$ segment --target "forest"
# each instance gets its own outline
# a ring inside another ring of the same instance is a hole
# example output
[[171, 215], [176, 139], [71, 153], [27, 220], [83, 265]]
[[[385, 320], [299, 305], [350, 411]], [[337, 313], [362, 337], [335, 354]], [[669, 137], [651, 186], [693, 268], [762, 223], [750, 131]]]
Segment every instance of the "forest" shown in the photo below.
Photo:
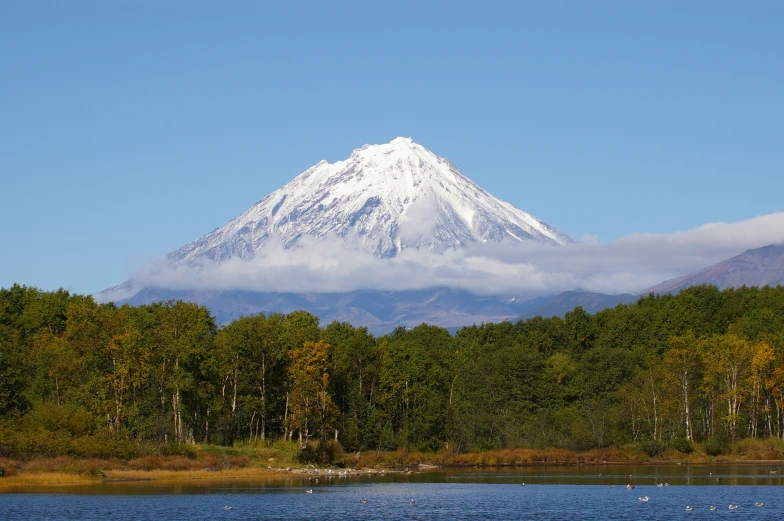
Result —
[[711, 286], [693, 287], [674, 295], [653, 295], [591, 315], [579, 308], [561, 317], [469, 326], [452, 335], [442, 328], [424, 324], [377, 337], [347, 323], [322, 324], [308, 312], [248, 316], [219, 326], [205, 307], [180, 301], [134, 307], [95, 303], [93, 297], [16, 285], [0, 291], [0, 456], [25, 459], [36, 456], [129, 457], [153, 450], [174, 450], [194, 444], [261, 446], [279, 440], [291, 440], [303, 446], [336, 440], [344, 451], [387, 451], [399, 449], [461, 453], [499, 449], [556, 447], [573, 450], [630, 446], [654, 455], [673, 447], [686, 454], [699, 444], [710, 454], [720, 454], [738, 440], [784, 437], [784, 287], [717, 290]]

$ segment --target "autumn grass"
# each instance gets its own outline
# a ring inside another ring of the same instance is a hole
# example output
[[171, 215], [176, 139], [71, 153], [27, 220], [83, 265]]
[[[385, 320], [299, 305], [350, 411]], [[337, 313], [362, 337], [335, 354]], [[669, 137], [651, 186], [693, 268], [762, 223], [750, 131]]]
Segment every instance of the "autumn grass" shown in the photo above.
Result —
[[44, 472], [40, 473], [21, 473], [0, 479], [0, 490], [11, 488], [46, 485], [49, 486], [83, 484], [89, 484], [97, 482], [99, 478], [87, 475], [72, 474], [60, 472]]
[[[208, 445], [195, 447], [192, 457], [152, 455], [127, 460], [65, 457], [37, 458], [25, 462], [0, 457], [0, 490], [23, 487], [45, 485], [49, 486], [131, 481], [152, 481], [159, 482], [193, 480], [214, 481], [241, 479], [279, 479], [298, 475], [288, 473], [285, 467], [304, 467], [297, 462], [298, 444], [283, 442], [274, 444], [260, 444], [225, 447]], [[537, 449], [503, 449], [480, 452], [457, 453], [447, 450], [431, 453], [401, 449], [394, 451], [371, 451], [347, 454], [334, 465], [359, 469], [382, 468], [418, 469], [420, 465], [436, 465], [440, 467], [455, 467], [544, 466], [618, 464], [634, 465], [680, 463], [733, 463], [784, 460], [784, 441], [775, 439], [757, 440], [746, 439], [733, 444], [727, 454], [711, 457], [699, 444], [695, 444], [692, 452], [684, 453], [671, 448], [659, 456], [651, 457], [633, 446], [577, 451], [557, 448]]]
[[717, 456], [713, 462], [748, 461], [756, 461], [779, 460], [784, 459], [784, 440], [772, 438], [766, 439], [745, 439], [733, 444], [729, 453], [725, 455]]
[[238, 443], [233, 446], [204, 445], [200, 446], [201, 455], [212, 454], [228, 458], [246, 459], [246, 466], [296, 466], [299, 449], [299, 443], [282, 440], [277, 440], [273, 442]]
[[202, 469], [186, 470], [164, 470], [160, 469], [152, 470], [111, 470], [105, 472], [105, 481], [171, 481], [194, 480], [216, 480], [239, 479], [251, 479], [268, 478], [281, 475], [281, 473], [263, 468], [244, 468], [214, 471]]
[[367, 468], [381, 466], [396, 466], [407, 467], [421, 465], [436, 465], [446, 467], [481, 467], [504, 466], [561, 465], [618, 463], [633, 464], [645, 463], [651, 459], [646, 454], [632, 449], [609, 448], [579, 452], [556, 448], [546, 449], [507, 449], [462, 453], [458, 454], [446, 450], [433, 453], [411, 452], [404, 450], [389, 452], [366, 452], [346, 458], [345, 463], [358, 468]]
[[275, 442], [270, 444], [261, 443], [230, 447], [207, 445], [195, 446], [188, 456], [153, 454], [130, 459], [75, 458], [66, 456], [50, 457], [37, 457], [24, 462], [7, 458], [0, 458], [0, 488], [24, 487], [30, 485], [86, 484], [107, 481], [169, 481], [192, 480], [261, 479], [280, 474], [275, 469], [301, 466], [296, 464], [298, 449], [297, 443]]
[[659, 456], [650, 456], [633, 445], [581, 451], [574, 451], [558, 448], [536, 449], [509, 449], [462, 453], [458, 454], [446, 450], [433, 453], [401, 450], [385, 452], [370, 451], [348, 456], [343, 461], [346, 465], [359, 468], [400, 467], [413, 467], [421, 464], [445, 467], [548, 466], [572, 465], [622, 464], [631, 465], [681, 463], [694, 464], [717, 463], [736, 463], [762, 461], [784, 461], [784, 441], [776, 439], [757, 440], [745, 439], [733, 445], [727, 453], [717, 456], [710, 456], [699, 444], [695, 444], [692, 451], [687, 453], [673, 449], [669, 449]]
[[0, 490], [19, 487], [43, 485], [72, 485], [119, 481], [170, 481], [195, 480], [261, 479], [281, 474], [263, 467], [247, 467], [248, 458], [237, 455], [221, 455], [208, 452], [200, 452], [194, 460], [179, 456], [148, 456], [125, 461], [117, 459], [80, 459], [61, 456], [54, 458], [36, 458], [26, 462], [17, 461], [6, 458], [0, 458], [0, 469], [2, 473], [0, 480]]
[[58, 472], [24, 472], [0, 479], [0, 490], [15, 488], [39, 486], [54, 486], [87, 485], [105, 482], [167, 482], [193, 480], [209, 480], [220, 481], [240, 479], [254, 480], [280, 478], [282, 474], [265, 469], [255, 468], [238, 469], [217, 471], [197, 470], [176, 471], [172, 470], [107, 470], [101, 476]]

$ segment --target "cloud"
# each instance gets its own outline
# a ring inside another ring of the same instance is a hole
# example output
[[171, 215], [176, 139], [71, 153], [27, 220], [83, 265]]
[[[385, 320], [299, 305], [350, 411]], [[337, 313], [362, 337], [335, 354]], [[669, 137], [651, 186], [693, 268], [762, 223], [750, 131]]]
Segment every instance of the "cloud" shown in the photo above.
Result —
[[577, 243], [559, 246], [512, 242], [474, 244], [463, 249], [438, 252], [422, 249], [406, 249], [393, 258], [378, 258], [337, 237], [322, 239], [308, 238], [288, 250], [280, 244], [270, 243], [252, 260], [232, 259], [218, 263], [207, 261], [174, 267], [163, 260], [152, 262], [132, 275], [128, 283], [115, 288], [116, 293], [105, 293], [102, 300], [123, 298], [143, 287], [200, 290], [218, 290], [239, 289], [259, 291], [300, 292], [342, 292], [360, 289], [403, 290], [440, 286], [460, 288], [482, 294], [532, 296], [576, 289], [614, 294], [639, 292], [664, 280], [696, 271], [749, 249], [784, 241], [784, 213], [776, 213], [734, 223], [710, 223], [694, 229], [667, 234], [634, 234], [604, 244], [590, 236]]
[[416, 242], [416, 239], [431, 234], [436, 225], [436, 220], [438, 216], [438, 205], [434, 198], [425, 196], [415, 201], [405, 208], [400, 217], [400, 226], [397, 234], [399, 239], [405, 242], [408, 241]]

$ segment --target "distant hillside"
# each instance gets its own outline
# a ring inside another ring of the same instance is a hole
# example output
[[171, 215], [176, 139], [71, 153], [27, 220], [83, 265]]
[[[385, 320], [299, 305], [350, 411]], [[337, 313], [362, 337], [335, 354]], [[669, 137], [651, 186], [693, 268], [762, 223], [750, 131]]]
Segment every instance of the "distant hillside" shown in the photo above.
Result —
[[560, 294], [547, 300], [538, 306], [523, 314], [520, 318], [524, 320], [534, 317], [539, 316], [546, 318], [553, 317], [562, 317], [568, 312], [572, 311], [575, 307], [580, 306], [587, 312], [592, 314], [607, 308], [612, 308], [620, 304], [630, 304], [636, 302], [640, 296], [627, 294], [615, 295], [608, 295], [596, 293], [573, 291], [568, 291]]
[[336, 320], [366, 327], [375, 334], [384, 334], [399, 326], [413, 327], [424, 322], [448, 328], [453, 331], [461, 327], [488, 322], [498, 322], [514, 318], [538, 306], [551, 297], [544, 297], [528, 300], [519, 300], [515, 298], [477, 295], [467, 291], [445, 288], [404, 291], [386, 291], [362, 290], [345, 293], [312, 293], [308, 294], [240, 291], [199, 291], [193, 290], [183, 291], [154, 288], [145, 288], [129, 299], [118, 301], [118, 304], [141, 305], [159, 301], [182, 300], [204, 305], [213, 313], [218, 323], [227, 323], [240, 316], [261, 313], [287, 313], [297, 310], [306, 310], [319, 317], [323, 325]]
[[697, 285], [714, 285], [720, 289], [744, 286], [774, 286], [784, 284], [784, 244], [776, 244], [748, 250], [737, 256], [713, 265], [697, 272], [663, 282], [642, 292], [644, 295], [650, 292], [659, 293], [675, 293], [687, 287]]

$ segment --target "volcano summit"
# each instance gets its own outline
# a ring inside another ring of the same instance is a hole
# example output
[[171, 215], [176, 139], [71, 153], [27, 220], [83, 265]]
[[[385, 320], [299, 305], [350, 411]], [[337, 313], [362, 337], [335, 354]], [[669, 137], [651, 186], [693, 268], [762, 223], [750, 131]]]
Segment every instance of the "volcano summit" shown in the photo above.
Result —
[[270, 240], [277, 240], [287, 247], [294, 246], [304, 236], [323, 238], [333, 234], [381, 257], [391, 257], [408, 248], [444, 249], [461, 247], [473, 242], [530, 241], [555, 245], [570, 242], [569, 237], [525, 212], [489, 194], [460, 172], [449, 160], [439, 157], [410, 139], [399, 137], [387, 144], [367, 145], [354, 151], [348, 159], [331, 164], [323, 160], [296, 177], [290, 183], [270, 194], [234, 220], [168, 255], [168, 260], [176, 264], [201, 259], [221, 261], [231, 258], [252, 259]]
[[[348, 159], [333, 163], [319, 162], [227, 224], [190, 243], [132, 275], [129, 281], [97, 295], [98, 300], [139, 305], [161, 300], [184, 299], [208, 306], [222, 323], [245, 314], [306, 309], [325, 319], [348, 321], [378, 329], [427, 322], [446, 325], [462, 325], [517, 316], [522, 310], [514, 295], [508, 295], [509, 281], [523, 279], [531, 273], [527, 266], [494, 270], [497, 266], [483, 258], [483, 252], [491, 242], [544, 247], [572, 243], [567, 235], [480, 188], [449, 162], [407, 138], [396, 138], [387, 144], [370, 145], [354, 150]], [[496, 290], [471, 278], [475, 274], [490, 278], [501, 297], [479, 297], [471, 292], [476, 288], [493, 295]]]

